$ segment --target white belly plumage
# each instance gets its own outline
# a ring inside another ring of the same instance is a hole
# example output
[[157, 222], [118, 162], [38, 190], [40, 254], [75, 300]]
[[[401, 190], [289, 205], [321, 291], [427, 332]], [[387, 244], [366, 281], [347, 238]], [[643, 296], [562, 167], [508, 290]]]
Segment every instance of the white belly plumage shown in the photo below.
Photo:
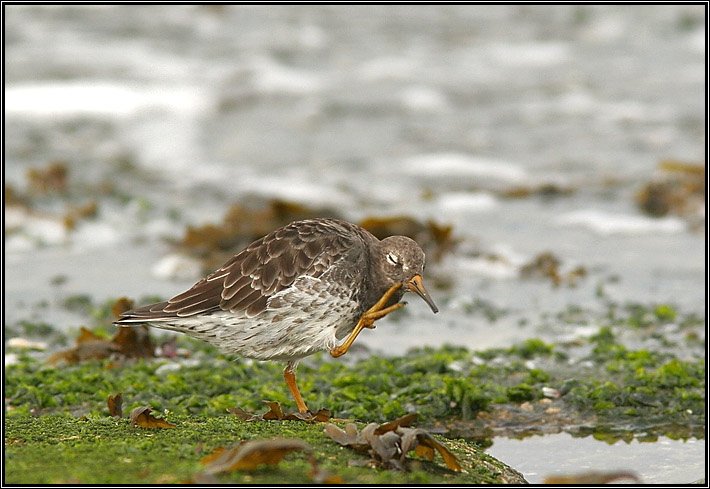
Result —
[[302, 275], [289, 287], [271, 297], [264, 312], [248, 318], [245, 312], [218, 311], [202, 315], [149, 321], [150, 326], [178, 331], [213, 344], [225, 352], [259, 360], [293, 361], [320, 351], [328, 351], [337, 346], [339, 340], [346, 336], [356, 325], [358, 318], [357, 304], [352, 297], [352, 288], [345, 286], [335, 287], [331, 281], [327, 286], [319, 279]]

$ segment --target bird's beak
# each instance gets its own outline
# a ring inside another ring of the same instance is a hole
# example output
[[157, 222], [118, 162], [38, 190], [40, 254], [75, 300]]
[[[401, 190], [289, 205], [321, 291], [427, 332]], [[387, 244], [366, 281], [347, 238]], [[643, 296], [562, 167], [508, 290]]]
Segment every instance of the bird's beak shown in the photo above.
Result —
[[431, 297], [425, 289], [420, 275], [415, 275], [407, 284], [410, 290], [418, 294], [429, 306], [434, 313], [438, 313], [438, 309]]

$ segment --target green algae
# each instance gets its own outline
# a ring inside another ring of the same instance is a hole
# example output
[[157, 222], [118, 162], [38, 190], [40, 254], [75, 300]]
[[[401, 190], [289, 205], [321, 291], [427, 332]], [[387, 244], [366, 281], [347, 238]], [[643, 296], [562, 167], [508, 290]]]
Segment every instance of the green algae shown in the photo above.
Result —
[[[661, 406], [670, 423], [684, 419], [692, 412], [693, 427], [702, 425], [705, 381], [705, 359], [680, 360], [669, 353], [630, 349], [619, 343], [610, 327], [603, 327], [589, 341], [591, 352], [574, 363], [556, 346], [531, 339], [516, 347], [474, 353], [459, 347], [427, 348], [412, 350], [406, 356], [393, 358], [371, 357], [348, 365], [321, 354], [305, 359], [298, 371], [299, 386], [306, 402], [314, 410], [325, 406], [340, 417], [381, 422], [416, 410], [426, 422], [450, 418], [468, 420], [495, 406], [544, 400], [543, 387], [554, 389], [564, 394], [557, 402], [563, 409], [610, 418], [621, 415], [637, 417], [639, 432], [644, 427], [641, 418], [654, 414], [650, 410]], [[179, 342], [195, 353], [191, 358], [143, 360], [119, 363], [109, 360], [48, 367], [37, 358], [25, 354], [19, 364], [6, 367], [6, 395], [11, 406], [41, 413], [106, 414], [105, 401], [108, 395], [121, 391], [138, 406], [149, 403], [155, 408], [206, 416], [221, 416], [227, 407], [239, 406], [248, 410], [260, 410], [264, 398], [289, 406], [293, 403], [281, 377], [281, 365], [268, 362], [254, 362], [227, 358], [210, 347], [183, 337]], [[571, 388], [568, 382], [572, 377], [577, 382]]]
[[[240, 440], [277, 436], [295, 437], [311, 443], [322, 466], [352, 482], [457, 482], [461, 483], [498, 482], [506, 470], [486, 465], [473, 439], [485, 446], [493, 435], [521, 437], [564, 430], [576, 436], [590, 436], [611, 443], [621, 440], [655, 441], [661, 435], [674, 439], [703, 438], [705, 430], [705, 358], [668, 348], [653, 337], [670, 324], [684, 335], [702, 326], [702, 319], [659, 306], [633, 307], [611, 307], [603, 316], [587, 317], [586, 312], [570, 308], [563, 316], [577, 324], [598, 324], [595, 335], [566, 344], [552, 344], [534, 338], [508, 348], [473, 352], [461, 347], [419, 348], [393, 359], [376, 356], [339, 362], [321, 353], [305, 359], [298, 368], [298, 382], [305, 401], [313, 411], [326, 406], [337, 417], [369, 422], [384, 422], [412, 411], [420, 414], [419, 426], [468, 440], [446, 440], [448, 448], [471, 459], [466, 473], [453, 475], [435, 461], [413, 461], [412, 472], [404, 474], [347, 465], [359, 456], [342, 450], [322, 435], [322, 427], [289, 422], [240, 422], [225, 409], [237, 406], [254, 413], [264, 412], [263, 399], [280, 402], [287, 411], [295, 406], [284, 383], [280, 364], [229, 358], [204, 343], [178, 335], [177, 346], [192, 353], [188, 357], [124, 360], [115, 358], [68, 365], [48, 366], [42, 361], [50, 352], [18, 351], [16, 363], [5, 366], [6, 419], [6, 481], [42, 483], [68, 482], [125, 483], [182, 482], [201, 473], [200, 457], [219, 445], [229, 446]], [[109, 416], [106, 398], [122, 391], [125, 411], [147, 404], [179, 427], [171, 430], [137, 430]], [[264, 483], [284, 481], [308, 483], [310, 465], [299, 454], [292, 454], [278, 467], [225, 476], [223, 481]], [[652, 340], [648, 345], [627, 343], [629, 332]], [[45, 460], [51, 460], [48, 470], [35, 470]], [[24, 325], [17, 330], [34, 331], [32, 325]]]
[[[139, 484], [187, 482], [199, 477], [203, 470], [200, 460], [220, 446], [230, 446], [242, 440], [280, 438], [296, 438], [307, 442], [313, 449], [319, 467], [350, 482], [367, 483], [482, 483], [523, 482], [521, 476], [467, 442], [440, 438], [458, 458], [464, 469], [463, 473], [452, 472], [439, 460], [430, 461], [413, 456], [407, 472], [388, 471], [369, 467], [349, 466], [350, 462], [366, 463], [370, 457], [345, 449], [323, 434], [323, 425], [284, 421], [265, 421], [243, 422], [232, 416], [196, 416], [167, 412], [164, 417], [178, 426], [173, 429], [132, 429], [128, 420], [92, 415], [80, 418], [63, 415], [51, 415], [35, 418], [28, 415], [10, 417], [5, 424], [5, 482], [26, 484], [105, 483]], [[235, 472], [218, 477], [218, 482], [272, 484], [277, 483], [306, 484], [314, 482], [309, 473], [312, 467], [303, 454], [292, 454], [276, 467], [265, 467], [246, 472]]]

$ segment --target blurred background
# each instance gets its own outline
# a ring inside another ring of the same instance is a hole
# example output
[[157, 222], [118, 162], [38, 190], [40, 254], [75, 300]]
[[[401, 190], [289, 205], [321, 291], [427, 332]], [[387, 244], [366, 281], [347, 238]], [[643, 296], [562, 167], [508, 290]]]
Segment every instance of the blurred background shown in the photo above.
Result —
[[705, 315], [706, 11], [704, 5], [574, 6], [20, 6], [5, 6], [5, 222], [5, 324], [42, 318], [56, 327], [75, 330], [83, 320], [61, 304], [79, 294], [99, 302], [123, 296], [137, 299], [178, 294], [253, 239], [294, 218], [326, 214], [365, 224], [377, 232], [413, 234], [425, 247], [429, 261], [425, 281], [442, 312], [434, 318], [424, 303], [413, 299], [403, 313], [357, 338], [364, 351], [398, 355], [413, 347], [455, 344], [474, 349], [506, 347], [529, 336], [562, 342], [591, 331], [548, 319], [571, 306], [602, 310], [609, 302], [670, 303], [684, 311]]

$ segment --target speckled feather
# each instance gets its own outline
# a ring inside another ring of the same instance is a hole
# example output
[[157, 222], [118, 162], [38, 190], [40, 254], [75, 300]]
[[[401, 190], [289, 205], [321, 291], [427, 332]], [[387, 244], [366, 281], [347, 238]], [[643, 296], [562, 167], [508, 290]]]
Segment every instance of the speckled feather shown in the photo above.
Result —
[[[353, 329], [362, 313], [373, 305], [396, 280], [384, 271], [383, 243], [389, 240], [389, 246], [406, 256], [412, 270], [408, 274], [420, 273], [424, 265], [424, 254], [410, 238], [394, 237], [381, 241], [359, 226], [334, 219], [314, 219], [291, 223], [257, 240], [187, 291], [165, 301], [145, 306], [123, 313], [118, 325], [145, 323], [155, 327], [178, 331], [209, 342], [227, 352], [261, 360], [272, 359], [292, 362], [321, 350], [330, 350]], [[389, 302], [394, 303], [400, 300], [405, 290], [400, 290]]]

